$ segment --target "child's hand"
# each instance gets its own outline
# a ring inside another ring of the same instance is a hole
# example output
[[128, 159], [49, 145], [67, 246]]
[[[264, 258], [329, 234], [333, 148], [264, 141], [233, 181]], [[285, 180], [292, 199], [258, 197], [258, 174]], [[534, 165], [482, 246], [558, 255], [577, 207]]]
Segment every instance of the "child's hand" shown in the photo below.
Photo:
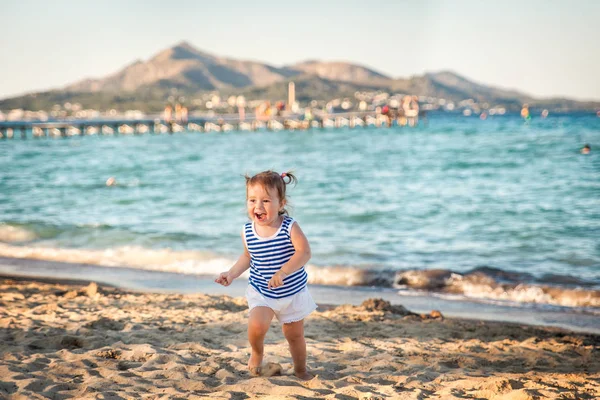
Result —
[[269, 281], [268, 284], [268, 289], [275, 288], [282, 286], [284, 285], [283, 281], [288, 275], [283, 272], [284, 271], [278, 270]]
[[215, 282], [220, 284], [224, 286], [229, 286], [233, 280], [234, 279], [230, 276], [229, 271], [225, 272], [222, 272], [215, 280]]

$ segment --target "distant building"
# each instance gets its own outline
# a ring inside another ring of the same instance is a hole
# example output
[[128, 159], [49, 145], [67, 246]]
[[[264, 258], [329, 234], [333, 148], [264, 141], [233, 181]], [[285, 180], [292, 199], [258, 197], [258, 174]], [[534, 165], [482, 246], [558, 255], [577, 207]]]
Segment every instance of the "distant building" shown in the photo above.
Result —
[[290, 82], [288, 86], [288, 95], [287, 110], [290, 111], [292, 107], [295, 103], [295, 86], [294, 82]]

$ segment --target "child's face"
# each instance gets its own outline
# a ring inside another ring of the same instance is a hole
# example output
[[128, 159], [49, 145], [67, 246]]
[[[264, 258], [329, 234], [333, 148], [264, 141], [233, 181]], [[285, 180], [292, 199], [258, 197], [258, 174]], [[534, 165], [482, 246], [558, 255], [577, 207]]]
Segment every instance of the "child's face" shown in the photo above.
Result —
[[269, 191], [261, 185], [256, 185], [248, 186], [247, 191], [247, 209], [250, 219], [259, 225], [263, 226], [276, 225], [279, 221], [279, 211], [281, 211], [285, 205], [285, 201], [280, 201], [275, 190]]

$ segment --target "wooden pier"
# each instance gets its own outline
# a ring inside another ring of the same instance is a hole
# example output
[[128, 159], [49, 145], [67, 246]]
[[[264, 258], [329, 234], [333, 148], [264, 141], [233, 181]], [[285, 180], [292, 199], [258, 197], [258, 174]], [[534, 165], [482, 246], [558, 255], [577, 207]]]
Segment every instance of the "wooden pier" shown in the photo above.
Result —
[[31, 121], [0, 121], [0, 139], [20, 137], [24, 139], [31, 136], [35, 138], [48, 137], [61, 137], [103, 135], [171, 134], [179, 132], [226, 132], [230, 131], [289, 130], [325, 129], [332, 128], [387, 127], [408, 125], [413, 126], [417, 124], [418, 116], [409, 121], [406, 117], [392, 117], [372, 112], [353, 112], [318, 115], [310, 119], [305, 119], [299, 115], [280, 116], [263, 119], [252, 117], [242, 119], [236, 114], [223, 115], [211, 117], [191, 118], [186, 121], [166, 121], [162, 118], [126, 119], [67, 120], [47, 122]]

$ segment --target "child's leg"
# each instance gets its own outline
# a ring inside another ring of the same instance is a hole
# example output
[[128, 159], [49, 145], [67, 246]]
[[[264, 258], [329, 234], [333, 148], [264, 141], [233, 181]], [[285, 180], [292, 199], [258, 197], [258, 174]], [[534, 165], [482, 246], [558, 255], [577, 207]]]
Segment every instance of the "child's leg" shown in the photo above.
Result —
[[304, 336], [303, 320], [290, 323], [284, 323], [282, 326], [283, 333], [289, 344], [294, 366], [294, 371], [296, 376], [301, 379], [306, 380], [312, 379], [314, 376], [308, 373], [306, 367], [306, 344]]
[[261, 306], [253, 308], [250, 312], [248, 327], [248, 338], [252, 349], [252, 353], [248, 363], [249, 369], [252, 375], [260, 375], [264, 349], [264, 338], [269, 328], [274, 313], [270, 308]]

